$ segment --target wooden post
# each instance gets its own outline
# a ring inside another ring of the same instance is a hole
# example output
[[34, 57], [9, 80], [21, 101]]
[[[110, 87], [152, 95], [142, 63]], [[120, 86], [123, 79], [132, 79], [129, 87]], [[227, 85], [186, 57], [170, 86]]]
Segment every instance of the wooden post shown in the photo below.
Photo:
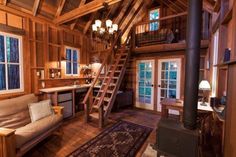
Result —
[[3, 157], [16, 157], [16, 152], [15, 135], [15, 130], [3, 128], [0, 128], [0, 156]]
[[103, 128], [104, 117], [103, 106], [104, 108], [103, 104], [102, 104], [99, 109], [99, 128]]

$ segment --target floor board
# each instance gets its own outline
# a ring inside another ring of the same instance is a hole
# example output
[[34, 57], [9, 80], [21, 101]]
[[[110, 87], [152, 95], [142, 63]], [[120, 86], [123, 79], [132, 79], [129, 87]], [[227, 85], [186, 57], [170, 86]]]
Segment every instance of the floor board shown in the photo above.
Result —
[[[65, 121], [60, 129], [62, 129], [64, 133], [62, 136], [52, 135], [29, 151], [24, 157], [64, 157], [66, 156], [85, 143], [99, 134], [102, 130], [97, 127], [97, 123], [93, 122], [88, 124], [84, 122], [83, 114], [77, 114], [75, 118]], [[109, 123], [107, 127], [108, 127], [115, 123], [116, 121], [123, 120], [129, 121], [138, 124], [146, 126], [153, 128], [153, 131], [148, 138], [145, 143], [139, 151], [137, 155], [139, 157], [143, 152], [148, 144], [149, 143], [155, 144], [156, 134], [156, 130], [157, 124], [160, 119], [160, 115], [149, 111], [140, 110], [136, 109], [125, 109], [127, 110], [122, 110], [118, 112], [111, 114]]]

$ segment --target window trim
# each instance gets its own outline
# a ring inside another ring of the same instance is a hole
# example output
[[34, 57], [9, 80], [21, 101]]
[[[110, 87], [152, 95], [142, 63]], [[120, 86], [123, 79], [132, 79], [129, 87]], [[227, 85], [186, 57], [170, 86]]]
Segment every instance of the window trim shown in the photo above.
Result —
[[72, 53], [71, 60], [70, 62], [72, 63], [71, 66], [71, 71], [72, 73], [71, 74], [67, 74], [67, 66], [66, 68], [67, 59], [65, 62], [65, 76], [71, 76], [75, 77], [76, 76], [80, 76], [80, 72], [79, 74], [80, 68], [80, 49], [78, 48], [73, 47], [69, 46], [65, 46], [65, 50], [64, 48], [65, 54], [65, 59], [66, 57], [66, 51], [67, 49], [71, 49], [73, 53], [73, 50], [76, 50], [77, 52], [77, 58], [78, 56], [77, 61], [78, 65], [77, 70], [77, 74], [73, 74], [73, 55]]
[[[6, 72], [5, 71], [6, 75], [6, 90], [0, 90], [0, 94], [6, 94], [17, 93], [24, 92], [24, 70], [23, 66], [24, 68], [23, 55], [23, 40], [22, 36], [17, 35], [0, 31], [0, 35], [3, 35], [4, 37], [4, 46], [5, 50], [4, 52], [5, 62], [0, 62], [6, 66], [5, 68]], [[19, 67], [20, 73], [19, 71], [20, 77], [20, 88], [18, 89], [8, 89], [8, 76], [7, 65], [9, 65], [9, 63], [7, 61], [7, 56], [6, 51], [7, 53], [6, 46], [6, 36], [13, 37], [13, 38], [17, 38], [19, 42], [19, 63], [10, 63], [10, 65], [19, 65]]]

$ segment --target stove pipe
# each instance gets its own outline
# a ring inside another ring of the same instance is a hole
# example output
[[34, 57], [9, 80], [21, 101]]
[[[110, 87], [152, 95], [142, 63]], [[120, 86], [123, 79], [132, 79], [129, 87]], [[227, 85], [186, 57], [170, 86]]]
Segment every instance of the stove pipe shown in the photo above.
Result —
[[186, 71], [185, 78], [185, 85], [184, 106], [184, 115], [183, 119], [184, 127], [187, 129], [193, 130], [196, 129], [197, 112], [198, 94], [199, 73], [200, 59], [201, 34], [202, 11], [202, 0], [189, 0], [188, 15], [187, 36], [187, 44], [186, 59], [186, 63], [185, 67]]

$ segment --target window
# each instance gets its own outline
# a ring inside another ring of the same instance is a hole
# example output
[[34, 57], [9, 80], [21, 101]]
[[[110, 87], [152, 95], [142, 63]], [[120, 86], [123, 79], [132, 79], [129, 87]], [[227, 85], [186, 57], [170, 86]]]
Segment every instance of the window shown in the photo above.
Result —
[[[149, 20], [158, 20], [160, 16], [160, 9], [158, 8], [159, 9], [154, 9], [149, 12]], [[159, 22], [152, 22], [154, 23], [150, 23], [150, 31], [153, 31], [158, 30], [159, 26]]]
[[10, 34], [0, 32], [0, 93], [23, 92], [23, 76], [22, 71], [23, 73], [22, 55], [22, 51], [21, 47], [22, 43], [22, 38], [19, 36], [17, 36]]
[[66, 48], [66, 75], [78, 75], [78, 69], [79, 61], [78, 63], [79, 55], [79, 50], [75, 48], [67, 47]]

